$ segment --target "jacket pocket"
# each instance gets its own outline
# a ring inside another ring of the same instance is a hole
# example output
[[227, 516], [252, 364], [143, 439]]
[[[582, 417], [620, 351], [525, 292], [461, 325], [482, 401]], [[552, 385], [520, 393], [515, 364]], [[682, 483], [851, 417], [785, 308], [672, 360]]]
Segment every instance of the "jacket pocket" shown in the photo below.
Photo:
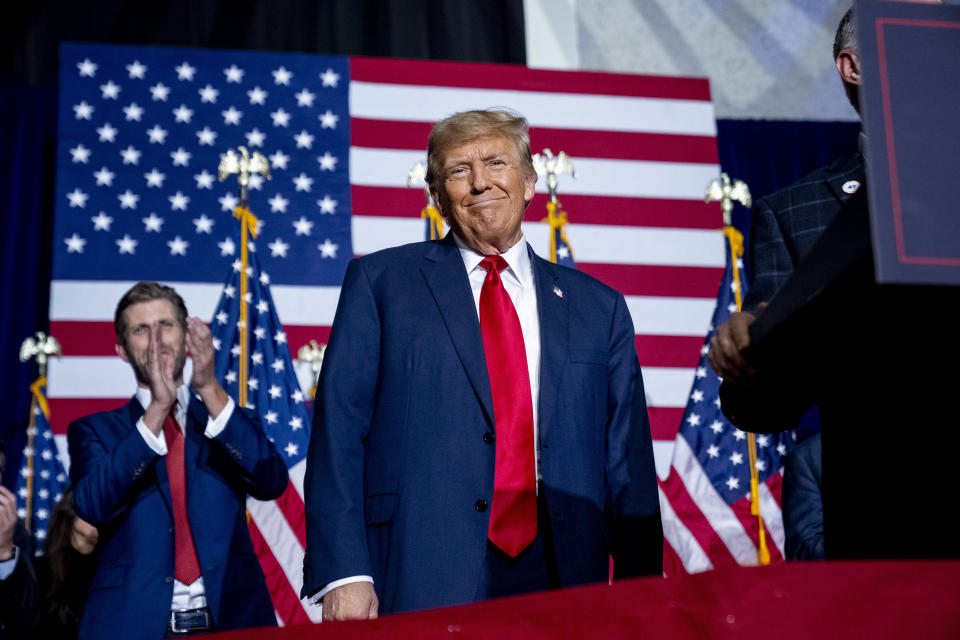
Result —
[[398, 493], [386, 493], [365, 496], [364, 509], [365, 524], [368, 526], [380, 525], [388, 523], [393, 517], [396, 511], [400, 497]]

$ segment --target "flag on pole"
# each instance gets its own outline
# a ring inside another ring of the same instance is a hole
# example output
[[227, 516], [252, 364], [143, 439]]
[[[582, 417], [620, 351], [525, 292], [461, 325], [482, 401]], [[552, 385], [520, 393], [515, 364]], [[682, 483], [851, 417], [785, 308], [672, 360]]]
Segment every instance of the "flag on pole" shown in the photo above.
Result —
[[550, 261], [573, 269], [577, 268], [572, 249], [566, 237], [565, 228], [568, 224], [566, 211], [558, 210], [560, 202], [547, 202], [548, 216], [546, 220], [550, 229]]
[[[731, 424], [721, 412], [719, 394], [720, 380], [707, 363], [709, 343], [717, 328], [736, 310], [744, 292], [738, 278], [742, 268], [742, 236], [732, 227], [726, 227], [728, 260], [708, 334], [702, 346], [693, 384], [677, 437], [669, 476], [660, 483], [660, 497], [665, 543], [664, 567], [667, 574], [694, 573], [729, 564], [754, 565], [783, 560], [784, 536], [781, 508], [781, 495], [783, 458], [793, 444], [792, 433], [754, 435], [745, 433]], [[756, 479], [756, 494], [751, 490], [752, 478]], [[754, 456], [749, 441], [755, 437]], [[751, 511], [754, 500], [759, 513]]]
[[[265, 574], [275, 609], [285, 625], [319, 620], [319, 608], [301, 604], [299, 599], [305, 543], [303, 488], [304, 467], [310, 429], [310, 417], [306, 404], [307, 399], [299, 386], [288, 342], [270, 292], [270, 277], [260, 267], [256, 252], [247, 255], [247, 333], [241, 332], [241, 280], [244, 271], [240, 258], [234, 261], [212, 320], [211, 327], [216, 355], [215, 368], [217, 378], [230, 396], [239, 403], [241, 358], [247, 357], [247, 407], [258, 413], [265, 433], [286, 461], [291, 481], [284, 494], [275, 501], [264, 502], [248, 498], [251, 536]], [[241, 334], [248, 338], [246, 350], [241, 343]]]
[[27, 438], [16, 488], [18, 500], [18, 516], [33, 537], [37, 554], [42, 553], [43, 544], [46, 537], [52, 510], [61, 498], [67, 482], [67, 477], [59, 457], [49, 421], [49, 406], [45, 397], [46, 377], [40, 377], [31, 386], [32, 399], [30, 420], [27, 429]]

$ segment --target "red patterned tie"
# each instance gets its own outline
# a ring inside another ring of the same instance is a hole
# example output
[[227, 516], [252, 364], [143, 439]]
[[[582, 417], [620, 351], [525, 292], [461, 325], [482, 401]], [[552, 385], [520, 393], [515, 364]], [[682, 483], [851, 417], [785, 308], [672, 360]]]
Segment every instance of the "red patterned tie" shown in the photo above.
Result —
[[537, 532], [536, 484], [532, 402], [525, 347], [519, 318], [499, 274], [508, 265], [501, 256], [485, 257], [480, 264], [487, 272], [480, 294], [479, 311], [482, 335], [492, 394], [496, 435], [496, 454], [494, 488], [488, 535], [491, 542], [511, 557], [515, 557], [533, 541]]
[[173, 506], [175, 533], [175, 576], [178, 581], [187, 585], [192, 584], [201, 574], [199, 563], [194, 543], [186, 506], [186, 489], [184, 455], [184, 437], [174, 418], [174, 410], [172, 407], [165, 420], [163, 426], [168, 451], [165, 457]]

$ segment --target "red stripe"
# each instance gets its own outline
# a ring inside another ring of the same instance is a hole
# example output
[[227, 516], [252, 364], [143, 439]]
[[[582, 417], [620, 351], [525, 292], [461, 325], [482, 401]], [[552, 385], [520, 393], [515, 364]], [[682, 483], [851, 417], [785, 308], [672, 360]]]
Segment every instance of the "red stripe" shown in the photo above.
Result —
[[659, 296], [716, 299], [724, 271], [722, 267], [698, 267], [612, 264], [577, 262], [577, 268], [626, 295], [637, 296]]
[[[115, 335], [112, 321], [50, 321], [50, 333], [57, 336], [65, 356], [115, 356]], [[296, 357], [296, 351], [312, 339], [323, 345], [329, 340], [330, 327], [321, 325], [288, 325], [284, 328], [291, 351], [292, 357]]]
[[[740, 521], [755, 546], [759, 549], [759, 518], [750, 514], [750, 500], [745, 496], [730, 506], [735, 515]], [[770, 555], [770, 562], [774, 563], [782, 561], [783, 557], [773, 540], [771, 535], [765, 524], [764, 527], [766, 545]]]
[[[652, 133], [530, 127], [531, 151], [537, 153], [545, 149], [562, 150], [574, 158], [597, 158], [642, 161], [695, 163], [715, 164], [719, 163], [716, 138], [712, 136], [661, 134]], [[351, 123], [351, 145], [356, 147], [413, 150], [425, 150], [432, 123], [352, 118]]]
[[59, 435], [66, 434], [69, 423], [77, 419], [95, 412], [113, 410], [129, 402], [130, 398], [48, 398], [51, 414], [51, 427], [54, 434]]
[[666, 577], [673, 577], [688, 574], [684, 566], [683, 567], [682, 561], [677, 553], [670, 544], [666, 538], [664, 538], [663, 565], [663, 572]]
[[303, 500], [295, 487], [292, 483], [288, 483], [288, 487], [284, 492], [275, 502], [287, 521], [302, 547], [306, 549], [305, 520], [305, 506]]
[[715, 567], [737, 565], [736, 561], [725, 544], [713, 528], [688, 492], [678, 474], [671, 470], [670, 476], [664, 481], [658, 481], [678, 517], [692, 534]]
[[648, 335], [637, 335], [635, 340], [639, 361], [642, 367], [654, 366], [659, 367], [673, 367], [692, 368], [697, 366], [699, 361], [699, 351], [705, 338], [699, 337]]
[[[706, 204], [698, 200], [662, 199], [583, 195], [563, 195], [561, 203], [570, 223], [618, 226], [719, 230], [722, 225], [722, 216], [716, 203]], [[351, 185], [352, 210], [354, 215], [411, 218], [420, 218], [421, 212], [426, 203], [423, 188], [375, 187]], [[540, 222], [546, 218], [547, 194], [536, 194], [523, 219], [527, 222]]]
[[295, 593], [283, 570], [266, 541], [253, 520], [249, 518], [249, 530], [254, 549], [265, 574], [266, 582], [274, 607], [280, 618], [286, 626], [297, 624], [307, 624], [311, 622], [299, 600], [299, 594]]
[[652, 440], [660, 440], [673, 441], [676, 437], [680, 427], [684, 411], [684, 408], [665, 407], [656, 407], [648, 406], [648, 413], [650, 420]]
[[710, 101], [709, 83], [706, 79], [632, 75], [611, 73], [536, 70], [517, 65], [488, 64], [351, 57], [351, 81], [391, 84], [458, 87], [477, 89], [498, 89], [560, 93], [570, 93]]
[[782, 507], [782, 492], [783, 478], [781, 473], [774, 473], [769, 477], [765, 483], [773, 496], [778, 506]]

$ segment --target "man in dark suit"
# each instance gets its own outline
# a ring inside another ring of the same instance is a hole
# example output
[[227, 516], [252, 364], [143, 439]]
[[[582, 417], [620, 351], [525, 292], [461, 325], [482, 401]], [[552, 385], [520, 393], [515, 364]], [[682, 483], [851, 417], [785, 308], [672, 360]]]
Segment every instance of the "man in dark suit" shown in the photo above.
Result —
[[427, 181], [452, 231], [443, 241], [418, 243], [381, 251], [353, 261], [347, 271], [320, 378], [306, 474], [307, 542], [303, 595], [322, 601], [324, 619], [368, 618], [378, 614], [458, 604], [492, 597], [607, 580], [609, 555], [613, 554], [615, 578], [662, 573], [662, 535], [650, 432], [632, 322], [623, 296], [586, 275], [542, 260], [525, 243], [520, 224], [536, 184], [525, 119], [504, 111], [472, 111], [453, 115], [435, 126], [429, 138]]
[[[865, 170], [862, 134], [857, 148], [781, 190], [757, 201], [752, 211], [749, 256], [750, 280], [742, 312], [732, 314], [727, 322], [720, 325], [711, 341], [710, 364], [725, 381], [745, 382], [755, 371], [740, 354], [749, 344], [748, 328], [763, 307], [789, 278], [796, 266], [852, 195], [864, 188]], [[855, 23], [851, 8], [843, 15], [836, 32], [833, 47], [833, 56], [847, 96], [854, 109], [859, 113], [859, 87], [861, 80]]]
[[[272, 604], [246, 527], [245, 504], [248, 494], [260, 500], [276, 499], [285, 489], [289, 480], [283, 460], [265, 436], [255, 414], [235, 406], [214, 377], [214, 349], [209, 328], [197, 318], [188, 318], [183, 301], [173, 289], [154, 283], [138, 283], [119, 302], [115, 318], [118, 355], [132, 366], [138, 385], [136, 395], [125, 407], [77, 419], [68, 429], [75, 512], [99, 530], [99, 558], [79, 632], [80, 638], [155, 638], [276, 624]], [[182, 381], [187, 348], [193, 359], [192, 391]]]

